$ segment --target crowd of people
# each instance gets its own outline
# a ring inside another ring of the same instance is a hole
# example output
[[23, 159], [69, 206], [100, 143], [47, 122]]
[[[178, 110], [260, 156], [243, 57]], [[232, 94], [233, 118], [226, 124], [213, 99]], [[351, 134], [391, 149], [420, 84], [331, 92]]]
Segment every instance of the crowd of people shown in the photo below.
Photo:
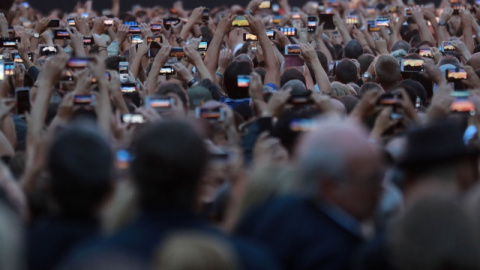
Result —
[[172, 5], [120, 7], [119, 0], [112, 0], [111, 9], [93, 10], [91, 1], [79, 3], [70, 11], [54, 10], [44, 15], [26, 2], [16, 0], [0, 14], [0, 270], [94, 269], [219, 270], [241, 269], [336, 270], [476, 270], [480, 269], [480, 188], [479, 181], [480, 91], [480, 3], [454, 0], [423, 4], [396, 0], [347, 0], [309, 1], [301, 6], [288, 0], [270, 1], [252, 0], [245, 6], [200, 6], [188, 11], [179, 0]]

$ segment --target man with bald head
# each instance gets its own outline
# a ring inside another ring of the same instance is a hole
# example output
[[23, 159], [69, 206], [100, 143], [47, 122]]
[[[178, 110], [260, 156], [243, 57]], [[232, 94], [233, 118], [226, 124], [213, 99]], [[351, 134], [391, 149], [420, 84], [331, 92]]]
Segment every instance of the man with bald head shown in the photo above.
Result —
[[364, 241], [360, 223], [371, 219], [376, 209], [381, 192], [382, 166], [379, 151], [368, 142], [368, 135], [365, 129], [356, 123], [337, 119], [333, 120], [323, 120], [318, 123], [317, 129], [306, 135], [301, 142], [298, 149], [298, 177], [297, 182], [304, 193], [274, 198], [262, 205], [255, 207], [243, 217], [237, 228], [238, 234], [259, 240], [269, 247], [285, 269], [323, 269], [334, 270], [349, 269], [352, 258]]

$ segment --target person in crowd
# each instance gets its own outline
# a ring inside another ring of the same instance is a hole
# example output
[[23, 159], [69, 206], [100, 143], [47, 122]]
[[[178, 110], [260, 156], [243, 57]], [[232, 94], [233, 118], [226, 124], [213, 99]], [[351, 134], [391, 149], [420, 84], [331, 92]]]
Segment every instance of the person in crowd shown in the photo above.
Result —
[[[473, 253], [465, 254], [465, 266], [453, 250], [442, 253], [431, 247], [423, 265], [411, 255], [419, 242], [405, 243], [402, 237], [416, 237], [416, 229], [430, 222], [421, 216], [434, 204], [423, 199], [446, 192], [454, 196], [450, 200], [464, 208], [464, 197], [474, 201], [479, 179], [478, 146], [480, 139], [480, 4], [465, 1], [355, 1], [271, 1], [252, 0], [246, 3], [212, 1], [206, 6], [181, 1], [149, 4], [142, 0], [124, 3], [119, 0], [74, 3], [65, 10], [45, 10], [47, 6], [18, 0], [0, 2], [0, 205], [13, 213], [2, 219], [0, 234], [10, 234], [8, 248], [0, 244], [1, 264], [8, 269], [144, 269], [148, 267], [182, 269], [184, 258], [198, 259], [198, 269], [211, 268], [205, 261], [212, 257], [222, 269], [375, 269], [414, 268], [443, 269], [437, 262], [452, 261], [452, 269], [479, 268], [469, 259]], [[476, 230], [464, 230], [459, 237], [475, 240]], [[478, 212], [477, 202], [467, 203], [467, 215]], [[456, 228], [468, 227], [465, 218]], [[405, 258], [403, 266], [393, 258]], [[433, 246], [444, 242], [424, 241]], [[455, 217], [460, 211], [449, 210]]]

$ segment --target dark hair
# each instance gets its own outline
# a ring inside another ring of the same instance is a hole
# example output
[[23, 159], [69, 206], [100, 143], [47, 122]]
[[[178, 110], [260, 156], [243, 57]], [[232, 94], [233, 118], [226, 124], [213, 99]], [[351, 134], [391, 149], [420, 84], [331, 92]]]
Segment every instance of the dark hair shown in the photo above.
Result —
[[473, 52], [471, 53], [474, 54], [480, 52], [480, 45], [476, 45], [474, 48]]
[[238, 75], [249, 75], [252, 73], [252, 69], [249, 63], [242, 61], [234, 61], [228, 65], [224, 73], [224, 85], [227, 96], [233, 99], [241, 99], [249, 97], [248, 88], [244, 87], [238, 87], [237, 78]]
[[262, 84], [264, 84], [264, 81], [266, 73], [266, 69], [261, 67], [258, 67], [254, 69], [255, 72], [259, 74], [261, 78]]
[[406, 52], [408, 53], [411, 47], [410, 46], [407, 42], [403, 40], [399, 40], [393, 45], [391, 50], [392, 52], [398, 50], [402, 49]]
[[202, 86], [206, 88], [210, 91], [211, 94], [213, 99], [219, 101], [223, 97], [221, 88], [218, 84], [214, 83], [209, 79], [204, 79], [200, 81], [199, 82], [198, 86]]
[[361, 74], [365, 73], [368, 69], [371, 64], [375, 58], [376, 57], [370, 54], [362, 54], [357, 60], [359, 61], [360, 65]]
[[54, 139], [48, 155], [48, 169], [50, 173], [51, 183], [54, 197], [58, 203], [61, 211], [70, 215], [78, 216], [93, 215], [95, 210], [107, 195], [111, 187], [112, 174], [113, 170], [113, 160], [112, 151], [106, 139], [99, 133], [94, 124], [89, 121], [80, 121], [80, 123], [69, 126], [61, 130]]
[[357, 67], [353, 62], [348, 59], [344, 59], [337, 65], [336, 70], [336, 80], [344, 84], [347, 84], [351, 82], [356, 82], [358, 72]]
[[344, 104], [347, 114], [347, 115], [351, 113], [358, 103], [359, 101], [355, 96], [347, 95], [339, 98], [340, 101]]
[[179, 97], [182, 102], [184, 106], [184, 108], [188, 109], [189, 104], [188, 103], [187, 95], [184, 90], [179, 84], [175, 83], [165, 83], [160, 86], [156, 92], [156, 95], [166, 95], [171, 93], [175, 94]]
[[361, 55], [364, 53], [362, 45], [357, 41], [358, 40], [352, 39], [345, 45], [344, 50], [344, 57], [351, 59], [356, 59]]
[[306, 80], [304, 74], [303, 76], [302, 72], [295, 68], [292, 67], [290, 68], [285, 69], [280, 78], [280, 84], [282, 88], [284, 84], [291, 80], [298, 80], [302, 81], [304, 85], [306, 84]]
[[122, 56], [110, 56], [105, 59], [106, 70], [113, 70], [118, 71], [119, 69], [119, 63], [122, 62], [126, 62], [127, 60], [127, 58]]
[[133, 144], [133, 153], [135, 156], [131, 166], [133, 177], [139, 193], [139, 200], [142, 207], [147, 208], [164, 208], [179, 207], [192, 210], [194, 203], [197, 186], [206, 166], [207, 158], [207, 151], [202, 139], [192, 127], [191, 125], [184, 121], [175, 120], [171, 121], [153, 123], [140, 131]]
[[273, 134], [280, 139], [281, 144], [285, 147], [290, 154], [292, 154], [296, 146], [297, 140], [300, 136], [301, 132], [291, 130], [291, 123], [296, 119], [310, 119], [315, 117], [319, 113], [312, 110], [301, 110], [299, 111], [286, 111], [280, 115], [277, 121], [273, 130]]
[[383, 92], [383, 89], [379, 84], [371, 82], [368, 82], [363, 84], [358, 93], [361, 97], [362, 96], [366, 93], [370, 91], [379, 91]]

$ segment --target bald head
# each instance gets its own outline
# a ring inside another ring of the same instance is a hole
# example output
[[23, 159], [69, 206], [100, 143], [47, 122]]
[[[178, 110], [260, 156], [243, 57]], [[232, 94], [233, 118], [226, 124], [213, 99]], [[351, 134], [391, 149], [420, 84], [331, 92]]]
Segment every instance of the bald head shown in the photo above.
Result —
[[[358, 219], [365, 219], [372, 216], [378, 202], [380, 190], [380, 168], [381, 163], [379, 151], [368, 142], [368, 134], [365, 128], [354, 122], [336, 119], [332, 120], [321, 120], [315, 130], [304, 137], [298, 148], [298, 165], [304, 181], [303, 185], [310, 190], [314, 191], [317, 198], [337, 205]], [[363, 189], [368, 189], [368, 193]]]

